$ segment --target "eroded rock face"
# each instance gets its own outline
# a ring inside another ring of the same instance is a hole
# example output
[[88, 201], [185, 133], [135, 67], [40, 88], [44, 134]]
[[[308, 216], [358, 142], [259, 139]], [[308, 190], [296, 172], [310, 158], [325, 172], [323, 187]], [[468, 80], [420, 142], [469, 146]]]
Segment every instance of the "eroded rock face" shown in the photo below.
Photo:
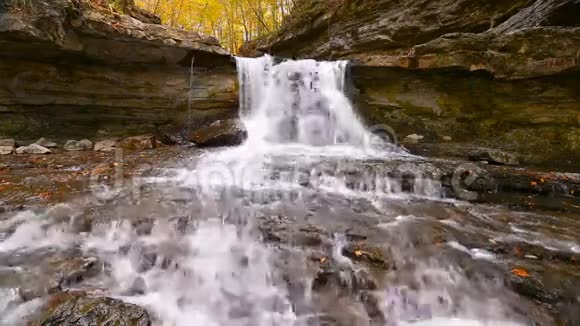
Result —
[[[212, 38], [189, 32], [174, 30], [162, 25], [145, 23], [132, 17], [104, 11], [83, 0], [51, 0], [40, 2], [30, 2], [30, 8], [19, 8], [20, 1], [10, 0], [0, 4], [0, 112], [3, 121], [0, 125], [0, 134], [29, 139], [42, 136], [57, 138], [69, 138], [94, 137], [102, 130], [109, 136], [126, 136], [160, 131], [169, 128], [182, 128], [186, 125], [202, 126], [205, 122], [235, 114], [237, 106], [236, 75], [228, 53]], [[194, 72], [191, 90], [189, 77], [192, 58], [194, 58]], [[191, 113], [187, 100], [191, 91]]]
[[397, 67], [413, 69], [458, 68], [469, 70], [485, 70], [500, 78], [522, 78], [542, 76], [577, 69], [579, 65], [576, 50], [580, 45], [580, 23], [576, 17], [580, 4], [573, 0], [513, 0], [505, 1], [465, 0], [443, 1], [415, 0], [402, 2], [390, 0], [368, 1], [343, 0], [340, 6], [318, 1], [304, 1], [279, 33], [253, 47], [246, 46], [247, 52], [254, 50], [269, 50], [278, 55], [338, 59], [352, 59], [365, 66]]
[[[580, 94], [576, 75], [567, 75], [520, 80], [498, 80], [484, 73], [455, 72], [434, 70], [421, 72], [388, 68], [354, 67], [352, 71], [354, 86], [358, 91], [354, 98], [355, 104], [368, 125], [390, 125], [401, 138], [405, 135], [416, 134], [424, 136], [420, 143], [426, 145], [438, 144], [428, 152], [414, 151], [422, 155], [449, 156], [467, 158], [474, 146], [505, 150], [517, 154], [522, 164], [560, 165], [569, 167], [580, 166]], [[443, 137], [451, 137], [451, 141], [445, 141]], [[454, 144], [470, 145], [459, 147]]]

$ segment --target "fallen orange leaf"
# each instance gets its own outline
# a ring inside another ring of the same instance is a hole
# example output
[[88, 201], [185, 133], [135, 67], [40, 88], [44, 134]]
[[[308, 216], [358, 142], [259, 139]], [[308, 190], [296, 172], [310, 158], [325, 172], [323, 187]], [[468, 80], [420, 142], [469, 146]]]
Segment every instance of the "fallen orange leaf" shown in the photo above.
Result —
[[51, 194], [47, 192], [42, 192], [44, 193], [40, 193], [39, 196], [40, 198], [44, 199], [48, 199], [52, 197], [52, 195]]
[[539, 184], [537, 182], [533, 181], [531, 181], [530, 184], [532, 186], [536, 186]]
[[522, 268], [515, 268], [512, 270], [512, 274], [513, 274], [520, 277], [529, 277], [530, 275], [528, 271]]
[[322, 257], [320, 260], [321, 263], [325, 263], [327, 260], [327, 258], [326, 257]]
[[363, 251], [361, 250], [357, 250], [355, 251], [354, 252], [355, 256], [360, 257], [363, 255]]

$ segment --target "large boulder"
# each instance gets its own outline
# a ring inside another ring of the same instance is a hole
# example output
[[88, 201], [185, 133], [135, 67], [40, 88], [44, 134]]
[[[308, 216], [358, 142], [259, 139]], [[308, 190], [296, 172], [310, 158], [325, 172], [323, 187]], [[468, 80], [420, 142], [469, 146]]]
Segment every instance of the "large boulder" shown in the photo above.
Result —
[[88, 151], [93, 149], [93, 144], [90, 140], [85, 139], [78, 141], [74, 140], [70, 140], [65, 143], [64, 148], [67, 151]]
[[209, 126], [193, 131], [188, 139], [199, 147], [212, 147], [231, 146], [240, 145], [247, 138], [247, 132], [242, 122], [237, 119], [230, 119], [232, 120], [219, 121]]
[[117, 146], [117, 141], [115, 140], [104, 140], [102, 141], [96, 142], [94, 147], [94, 151], [107, 152], [114, 152]]
[[137, 136], [129, 137], [121, 141], [119, 145], [122, 149], [127, 150], [141, 150], [152, 149], [156, 147], [156, 140], [154, 136], [148, 135]]
[[16, 154], [47, 154], [51, 153], [51, 150], [37, 144], [30, 144], [32, 145], [24, 146], [16, 148]]
[[72, 325], [122, 325], [149, 326], [152, 322], [148, 313], [144, 308], [115, 299], [106, 297], [94, 297], [82, 292], [71, 292], [58, 294], [50, 298], [44, 309], [43, 315], [39, 320], [32, 323], [32, 325], [43, 326]]

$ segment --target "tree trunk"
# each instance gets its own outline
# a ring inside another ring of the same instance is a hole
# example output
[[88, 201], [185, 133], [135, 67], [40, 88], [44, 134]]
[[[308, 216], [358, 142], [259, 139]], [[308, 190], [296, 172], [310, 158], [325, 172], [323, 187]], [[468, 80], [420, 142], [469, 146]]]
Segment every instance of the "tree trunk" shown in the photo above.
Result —
[[140, 8], [134, 3], [134, 0], [112, 0], [112, 2], [116, 4], [117, 8], [120, 8], [123, 13], [145, 23], [157, 24], [161, 24], [161, 20], [159, 17]]

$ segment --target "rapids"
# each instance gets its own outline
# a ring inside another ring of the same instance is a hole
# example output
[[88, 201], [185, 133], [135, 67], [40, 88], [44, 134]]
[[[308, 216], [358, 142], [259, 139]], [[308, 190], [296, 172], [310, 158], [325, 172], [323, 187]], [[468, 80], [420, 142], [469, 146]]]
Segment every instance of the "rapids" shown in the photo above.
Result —
[[[255, 59], [237, 58], [240, 89], [240, 117], [248, 129], [248, 140], [239, 147], [195, 152], [188, 161], [164, 169], [131, 187], [109, 189], [43, 210], [14, 213], [0, 221], [0, 289], [0, 319], [4, 325], [24, 325], [28, 316], [35, 315], [49, 294], [39, 290], [54, 272], [43, 263], [48, 259], [73, 256], [99, 261], [90, 277], [61, 282], [64, 288], [91, 291], [143, 306], [151, 313], [155, 325], [180, 326], [293, 325], [526, 325], [543, 319], [534, 315], [535, 303], [519, 296], [506, 287], [502, 271], [512, 263], [486, 249], [489, 243], [534, 242], [543, 250], [578, 253], [578, 242], [564, 234], [557, 238], [531, 233], [545, 217], [532, 214], [523, 220], [522, 214], [502, 208], [474, 205], [442, 196], [439, 180], [427, 176], [414, 178], [411, 186], [376, 169], [353, 178], [352, 170], [365, 170], [364, 161], [397, 159], [403, 162], [414, 158], [362, 124], [345, 93], [348, 63], [307, 60], [277, 62], [270, 56]], [[423, 172], [410, 167], [408, 172], [421, 176]], [[379, 250], [381, 259], [368, 253]], [[442, 236], [454, 239], [444, 244]]]

